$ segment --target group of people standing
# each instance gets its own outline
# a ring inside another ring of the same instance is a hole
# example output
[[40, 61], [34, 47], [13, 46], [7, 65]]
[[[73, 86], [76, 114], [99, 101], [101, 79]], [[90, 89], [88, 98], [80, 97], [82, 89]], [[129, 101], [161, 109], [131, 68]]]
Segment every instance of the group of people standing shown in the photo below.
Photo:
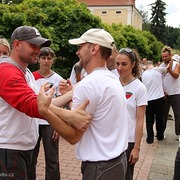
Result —
[[[146, 61], [145, 65], [146, 69], [142, 74], [141, 78], [147, 89], [148, 99], [148, 104], [146, 108], [146, 123], [147, 137], [146, 141], [150, 144], [154, 142], [154, 136], [156, 136], [159, 141], [165, 139], [165, 134], [166, 126], [169, 114], [170, 106], [171, 106], [173, 111], [175, 122], [175, 133], [177, 136], [177, 140], [179, 140], [179, 147], [176, 156], [174, 170], [174, 175], [173, 180], [178, 180], [180, 177], [180, 131], [180, 113], [179, 109], [180, 105], [180, 79], [179, 75], [180, 71], [180, 57], [178, 54], [172, 55], [172, 49], [166, 45], [162, 50], [161, 55], [163, 61], [158, 67], [154, 67], [153, 62], [151, 61]], [[156, 135], [154, 135], [153, 126], [156, 121]]]
[[[22, 26], [15, 29], [11, 37], [12, 43], [12, 48], [10, 56], [2, 56], [0, 60], [0, 82], [1, 86], [0, 95], [0, 102], [2, 107], [0, 113], [3, 121], [0, 125], [0, 173], [4, 173], [8, 177], [12, 177], [16, 179], [36, 179], [36, 166], [40, 143], [42, 138], [45, 151], [46, 165], [46, 179], [60, 179], [59, 167], [58, 144], [59, 135], [72, 144], [76, 144], [76, 154], [78, 159], [82, 161], [81, 171], [83, 180], [133, 180], [134, 165], [138, 161], [143, 130], [144, 119], [146, 114], [147, 139], [147, 143], [153, 143], [154, 139], [154, 133], [152, 130], [154, 122], [154, 115], [156, 115], [157, 139], [163, 141], [166, 121], [164, 120], [164, 124], [160, 123], [160, 119], [166, 118], [160, 108], [167, 106], [166, 110], [168, 115], [169, 105], [172, 105], [175, 114], [176, 130], [176, 134], [180, 136], [178, 115], [177, 108], [179, 95], [178, 85], [168, 85], [175, 88], [173, 91], [167, 88], [166, 93], [166, 104], [164, 101], [164, 96], [163, 85], [159, 87], [158, 84], [163, 82], [162, 77], [168, 81], [172, 78], [179, 79], [179, 63], [175, 64], [171, 59], [171, 53], [165, 49], [162, 50], [162, 58], [164, 62], [161, 68], [156, 69], [150, 61], [146, 63], [147, 70], [142, 73], [142, 83], [139, 79], [140, 75], [140, 59], [138, 54], [135, 50], [128, 48], [122, 48], [117, 52], [113, 37], [106, 31], [102, 29], [94, 28], [88, 30], [78, 38], [69, 40], [69, 44], [76, 45], [79, 47], [76, 53], [80, 60], [72, 70], [75, 74], [72, 78], [75, 82], [64, 79], [53, 71], [51, 69], [55, 56], [53, 51], [50, 47], [51, 41], [42, 37], [36, 28], [28, 26]], [[38, 60], [40, 66], [38, 71], [32, 73], [28, 70], [27, 65], [37, 63]], [[71, 110], [61, 108], [68, 103]], [[84, 72], [82, 77], [81, 73], [82, 69]], [[78, 82], [74, 87], [73, 85]]]
[[[2, 54], [0, 61], [0, 83], [2, 87], [0, 91], [0, 105], [1, 109], [0, 112], [1, 116], [0, 131], [0, 171], [1, 179], [16, 179], [21, 180], [29, 179], [29, 172], [33, 173], [32, 160], [36, 161], [36, 155], [38, 148], [41, 137], [43, 137], [44, 144], [46, 157], [48, 157], [47, 161], [47, 171], [46, 175], [47, 179], [55, 178], [60, 179], [59, 166], [59, 160], [57, 152], [57, 145], [49, 145], [47, 148], [47, 144], [53, 144], [49, 141], [56, 141], [57, 137], [51, 129], [48, 124], [42, 128], [39, 129], [39, 124], [36, 118], [45, 119], [39, 114], [38, 107], [38, 102], [37, 95], [39, 92], [37, 85], [46, 79], [48, 82], [46, 85], [45, 89], [48, 90], [52, 83], [53, 79], [55, 80], [54, 84], [57, 85], [59, 80], [62, 78], [50, 69], [54, 58], [54, 52], [49, 48], [51, 41], [42, 37], [38, 30], [36, 28], [29, 26], [20, 26], [13, 31], [11, 38], [12, 46], [11, 50], [7, 40], [3, 38], [0, 42], [3, 47], [1, 50]], [[60, 108], [61, 114], [59, 118], [65, 120], [73, 126], [73, 124], [82, 131], [89, 123], [91, 116], [85, 112], [86, 102], [83, 106], [74, 111], [71, 111]], [[61, 107], [72, 99], [71, 92], [61, 98], [58, 93], [53, 93], [56, 97], [51, 106], [57, 105]], [[39, 72], [40, 74], [36, 82], [33, 75], [27, 67], [30, 64], [35, 64], [39, 59], [40, 67]], [[36, 153], [34, 149], [35, 145], [37, 148]], [[35, 177], [32, 179], [36, 179], [36, 175]]]
[[[156, 136], [158, 140], [163, 140], [165, 137], [164, 132], [165, 134], [167, 120], [168, 118], [170, 107], [171, 106], [174, 114], [175, 122], [175, 132], [179, 140], [180, 130], [180, 116], [179, 112], [180, 100], [180, 79], [179, 75], [180, 67], [179, 60], [180, 62], [180, 56], [176, 54], [172, 55], [171, 51], [172, 51], [170, 47], [166, 46], [162, 49], [161, 55], [163, 61], [159, 67], [154, 67], [153, 62], [148, 60], [146, 63], [146, 70], [142, 74], [141, 78], [147, 89], [148, 93], [148, 105], [146, 109], [146, 121], [147, 137], [146, 141], [150, 144], [154, 142], [154, 136]], [[154, 122], [156, 122], [156, 135], [154, 135], [153, 126]]]

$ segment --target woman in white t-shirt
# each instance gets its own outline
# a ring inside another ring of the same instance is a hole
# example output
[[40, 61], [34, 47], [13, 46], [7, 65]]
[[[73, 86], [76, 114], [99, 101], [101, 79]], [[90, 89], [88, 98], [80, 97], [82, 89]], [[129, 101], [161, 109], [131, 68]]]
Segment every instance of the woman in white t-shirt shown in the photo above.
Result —
[[[44, 150], [45, 159], [46, 167], [45, 179], [51, 179], [56, 180], [60, 180], [59, 158], [59, 135], [49, 124], [45, 119], [38, 119], [39, 129], [39, 137], [37, 143], [33, 152], [32, 160], [29, 174], [28, 179], [36, 179], [36, 170], [38, 154], [39, 154], [41, 139], [43, 144]], [[59, 84], [60, 82], [63, 78], [58, 74], [52, 70], [52, 66], [55, 60], [55, 54], [53, 50], [51, 48], [47, 47], [43, 47], [40, 51], [38, 60], [39, 66], [39, 70], [33, 72], [34, 77], [36, 81], [35, 83], [38, 89], [40, 89], [41, 85], [46, 83], [49, 82], [53, 86], [55, 90], [54, 93], [53, 98], [60, 96], [61, 94], [59, 91]], [[49, 94], [49, 91], [45, 92]]]
[[139, 60], [137, 54], [137, 53], [129, 48], [121, 48], [116, 58], [117, 69], [119, 73], [120, 77], [120, 81], [123, 87], [126, 97], [127, 101], [128, 117], [129, 137], [128, 144], [128, 148], [126, 151], [128, 166], [126, 176], [126, 180], [133, 180], [133, 176], [134, 166], [137, 161], [138, 161], [139, 157], [140, 146], [143, 133], [143, 126], [146, 106], [147, 104], [147, 93], [146, 88], [142, 82], [138, 79], [139, 75]]

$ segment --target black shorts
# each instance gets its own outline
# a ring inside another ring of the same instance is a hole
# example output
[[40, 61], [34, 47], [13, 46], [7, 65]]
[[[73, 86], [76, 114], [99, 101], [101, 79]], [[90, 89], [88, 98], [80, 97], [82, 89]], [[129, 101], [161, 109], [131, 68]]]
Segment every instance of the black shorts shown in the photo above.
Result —
[[18, 150], [4, 149], [0, 149], [0, 179], [3, 180], [9, 180], [13, 179], [22, 180], [26, 180], [28, 176], [28, 171], [30, 167], [31, 157], [32, 159], [32, 154], [33, 150], [24, 151]]

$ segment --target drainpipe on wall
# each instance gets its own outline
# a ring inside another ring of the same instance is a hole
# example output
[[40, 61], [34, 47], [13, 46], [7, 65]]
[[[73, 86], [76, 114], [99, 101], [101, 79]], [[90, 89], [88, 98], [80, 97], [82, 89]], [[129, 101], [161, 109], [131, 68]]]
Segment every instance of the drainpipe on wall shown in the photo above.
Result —
[[131, 19], [131, 24], [133, 27], [133, 23], [132, 25], [133, 22], [133, 18], [132, 20], [133, 16], [133, 6], [132, 4], [132, 8]]

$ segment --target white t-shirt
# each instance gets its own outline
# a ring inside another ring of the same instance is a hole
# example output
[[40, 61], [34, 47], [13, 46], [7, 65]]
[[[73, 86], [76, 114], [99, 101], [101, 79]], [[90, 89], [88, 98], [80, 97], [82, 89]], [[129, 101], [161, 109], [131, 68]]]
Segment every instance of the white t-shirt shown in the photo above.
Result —
[[142, 81], [144, 85], [145, 85], [147, 89], [148, 101], [155, 100], [163, 97], [164, 95], [163, 85], [162, 78], [162, 74], [153, 68], [149, 69], [147, 69], [142, 75]]
[[135, 79], [128, 84], [124, 86], [123, 87], [126, 97], [127, 108], [128, 112], [128, 122], [129, 138], [129, 142], [135, 142], [135, 132], [136, 122], [137, 108], [138, 106], [147, 105], [147, 92], [146, 88], [142, 82], [138, 79]]
[[81, 139], [76, 146], [77, 154], [77, 158], [83, 161], [104, 161], [112, 159], [117, 157], [123, 152], [127, 149], [128, 141], [128, 127], [127, 116], [126, 101], [122, 86], [121, 85], [118, 78], [113, 74], [106, 68], [96, 68], [94, 71], [81, 80], [74, 91], [72, 110], [82, 104], [88, 98], [90, 102], [86, 109], [86, 111], [92, 115], [92, 120], [88, 129], [83, 135]]
[[[32, 74], [36, 73], [36, 75], [34, 75], [36, 80], [35, 83], [39, 90], [41, 86], [41, 85], [47, 82], [50, 82], [54, 84], [53, 86], [55, 87], [54, 96], [55, 97], [59, 96], [61, 95], [59, 91], [59, 84], [60, 82], [63, 78], [61, 76], [54, 72], [51, 76], [47, 77], [43, 77], [39, 74], [38, 76], [37, 72], [37, 71]], [[38, 123], [41, 125], [49, 125], [49, 124], [46, 120], [42, 119], [38, 119]], [[49, 91], [45, 92], [48, 93], [49, 93]]]
[[[171, 73], [166, 73], [163, 78], [163, 82], [164, 92], [165, 92], [169, 95], [171, 95], [180, 94], [180, 76], [176, 79], [173, 78], [170, 74]], [[174, 70], [176, 65], [178, 62], [173, 61], [172, 70], [172, 71]], [[164, 63], [159, 66], [163, 67], [166, 67], [165, 63]]]
[[[74, 85], [77, 83], [76, 78], [76, 74], [74, 68], [75, 65], [74, 65], [71, 71], [70, 78], [69, 78], [73, 86]], [[87, 74], [84, 68], [82, 68], [81, 73], [81, 79], [85, 77]]]
[[114, 69], [110, 71], [112, 72], [112, 73], [118, 77], [120, 76], [117, 70], [118, 69]]

